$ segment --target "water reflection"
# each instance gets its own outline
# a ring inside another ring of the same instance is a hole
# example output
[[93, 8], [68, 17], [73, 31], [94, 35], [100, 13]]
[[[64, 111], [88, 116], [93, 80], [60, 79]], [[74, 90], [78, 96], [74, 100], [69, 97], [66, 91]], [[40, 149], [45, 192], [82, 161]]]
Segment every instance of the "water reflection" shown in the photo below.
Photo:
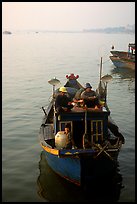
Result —
[[127, 87], [130, 93], [135, 93], [135, 71], [129, 69], [123, 68], [115, 68], [111, 70], [111, 75], [114, 77], [112, 78], [117, 80], [117, 83], [121, 83], [125, 82], [126, 85], [127, 83]]
[[43, 151], [42, 151], [40, 156], [40, 160], [39, 164], [40, 174], [37, 180], [38, 188], [38, 193], [40, 197], [44, 198], [45, 201], [54, 202], [77, 202], [96, 201], [94, 202], [101, 201], [118, 201], [119, 199], [122, 186], [122, 177], [120, 173], [118, 167], [116, 172], [114, 172], [113, 176], [109, 177], [109, 175], [105, 178], [100, 178], [93, 183], [92, 184], [92, 188], [91, 185], [90, 185], [84, 188], [75, 186], [75, 185], [68, 182], [53, 172], [47, 163], [44, 156]]
[[112, 75], [117, 75], [122, 79], [127, 79], [133, 81], [135, 80], [135, 71], [127, 68], [118, 68], [116, 67], [112, 69], [111, 72]]

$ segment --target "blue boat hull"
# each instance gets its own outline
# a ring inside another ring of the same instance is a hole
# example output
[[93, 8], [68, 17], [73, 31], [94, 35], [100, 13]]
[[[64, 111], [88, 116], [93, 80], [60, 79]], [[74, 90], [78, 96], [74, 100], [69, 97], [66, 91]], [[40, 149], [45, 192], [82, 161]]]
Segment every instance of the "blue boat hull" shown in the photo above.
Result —
[[46, 158], [47, 161], [50, 167], [58, 174], [62, 177], [68, 180], [73, 183], [78, 184], [76, 185], [80, 185], [81, 181], [80, 180], [81, 176], [80, 173], [81, 175], [80, 164], [80, 159], [78, 158], [73, 158], [69, 157], [61, 158], [56, 155], [48, 153], [49, 152], [44, 151]]
[[111, 160], [106, 157], [101, 157], [101, 159], [99, 159], [95, 160], [91, 155], [90, 153], [87, 157], [87, 155], [82, 155], [79, 157], [59, 157], [58, 155], [52, 154], [44, 150], [45, 157], [49, 166], [51, 167], [53, 171], [62, 177], [71, 182], [79, 186], [81, 186], [91, 182], [95, 180], [100, 177], [107, 175], [109, 173], [110, 175], [112, 171], [112, 174], [116, 167], [116, 163], [112, 162]]

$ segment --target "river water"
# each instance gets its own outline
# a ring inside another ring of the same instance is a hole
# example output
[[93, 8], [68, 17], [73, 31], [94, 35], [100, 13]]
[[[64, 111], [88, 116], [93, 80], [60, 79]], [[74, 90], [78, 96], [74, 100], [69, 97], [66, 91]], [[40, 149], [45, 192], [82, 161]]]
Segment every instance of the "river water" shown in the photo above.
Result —
[[[79, 82], [83, 84], [90, 82], [93, 88], [96, 89], [99, 81], [99, 74], [100, 58], [103, 57], [103, 70], [102, 75], [111, 74], [113, 78], [108, 84], [108, 92], [107, 99], [111, 114], [125, 138], [125, 144], [123, 145], [118, 158], [119, 164], [119, 172], [118, 177], [121, 178], [122, 186], [120, 190], [112, 189], [113, 195], [110, 194], [104, 197], [100, 194], [96, 197], [90, 191], [88, 199], [94, 201], [98, 199], [102, 201], [107, 201], [107, 196], [114, 197], [117, 202], [135, 202], [135, 72], [124, 69], [120, 70], [115, 68], [109, 58], [111, 47], [113, 44], [117, 50], [127, 50], [128, 43], [132, 43], [136, 40], [134, 35], [124, 34], [72, 33], [61, 33], [27, 32], [16, 32], [11, 35], [3, 35], [2, 38], [2, 202], [33, 202], [72, 201], [76, 202], [83, 201], [87, 201], [87, 198], [83, 192], [75, 186], [63, 180], [52, 171], [43, 158], [43, 153], [39, 143], [38, 136], [39, 130], [44, 113], [41, 109], [42, 106], [47, 106], [52, 94], [52, 88], [48, 80], [55, 77], [61, 81], [61, 87], [66, 81], [65, 75], [72, 73], [79, 76]], [[101, 181], [101, 188], [105, 188], [105, 181]]]

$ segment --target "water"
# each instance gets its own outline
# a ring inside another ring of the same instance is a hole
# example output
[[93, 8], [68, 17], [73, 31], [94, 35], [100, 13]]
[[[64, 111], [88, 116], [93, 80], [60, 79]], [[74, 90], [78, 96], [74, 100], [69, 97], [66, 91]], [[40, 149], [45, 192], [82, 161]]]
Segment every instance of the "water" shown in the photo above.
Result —
[[[126, 142], [123, 146], [119, 155], [119, 173], [122, 178], [122, 187], [117, 194], [117, 202], [135, 202], [135, 72], [128, 70], [121, 70], [115, 69], [109, 58], [111, 46], [114, 45], [116, 49], [123, 50], [127, 50], [128, 43], [134, 42], [135, 35], [121, 34], [103, 34], [81, 33], [32, 33], [22, 32], [2, 36], [2, 131], [2, 201], [7, 202], [37, 202], [60, 201], [87, 201], [87, 198], [81, 190], [63, 180], [51, 171], [42, 155], [42, 150], [39, 144], [38, 135], [43, 115], [42, 106], [47, 106], [49, 102], [52, 92], [52, 87], [47, 81], [55, 76], [60, 80], [62, 85], [66, 82], [65, 75], [72, 73], [80, 75], [79, 81], [84, 84], [89, 81], [95, 90], [99, 80], [99, 69], [100, 57], [103, 56], [103, 71], [102, 75], [111, 74], [114, 79], [108, 85], [108, 94], [107, 98], [112, 117], [118, 125], [122, 134], [124, 135]], [[101, 201], [107, 201], [107, 197], [100, 197]], [[93, 193], [89, 199], [96, 201], [96, 198], [92, 199]], [[114, 185], [113, 192], [115, 192]], [[101, 182], [105, 185], [104, 181]]]

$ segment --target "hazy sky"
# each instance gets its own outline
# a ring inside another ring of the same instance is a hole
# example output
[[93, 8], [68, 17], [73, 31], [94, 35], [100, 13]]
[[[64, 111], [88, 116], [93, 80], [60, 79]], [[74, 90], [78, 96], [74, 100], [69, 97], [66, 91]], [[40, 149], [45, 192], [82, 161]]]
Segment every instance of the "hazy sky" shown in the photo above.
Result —
[[78, 30], [94, 28], [114, 27], [121, 26], [125, 26], [129, 24], [131, 25], [135, 24], [135, 2], [2, 2], [2, 28], [9, 30], [15, 29], [16, 30], [32, 29], [53, 30]]

